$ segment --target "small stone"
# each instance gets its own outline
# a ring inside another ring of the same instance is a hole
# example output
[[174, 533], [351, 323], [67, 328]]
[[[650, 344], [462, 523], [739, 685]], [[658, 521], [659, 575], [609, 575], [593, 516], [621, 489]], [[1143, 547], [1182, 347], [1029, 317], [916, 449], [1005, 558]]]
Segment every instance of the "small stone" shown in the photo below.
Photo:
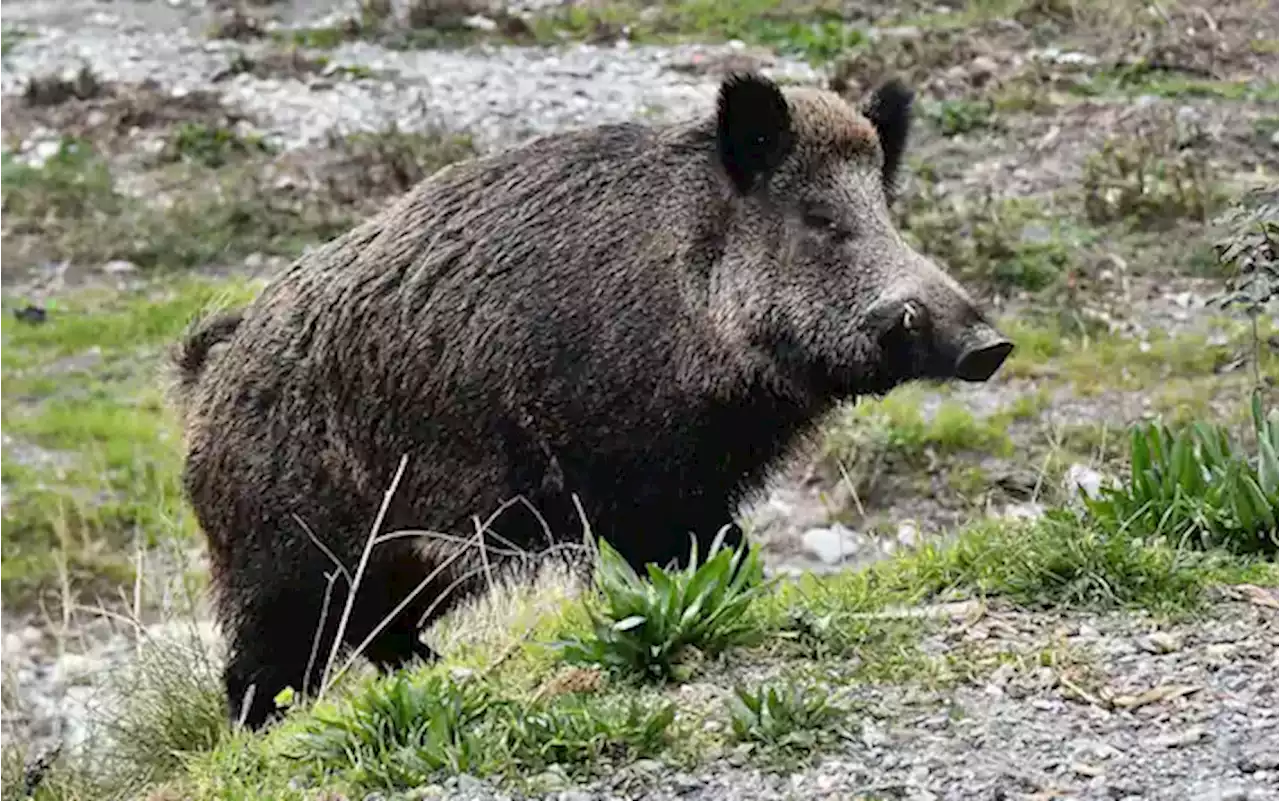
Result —
[[1020, 503], [1010, 503], [1005, 506], [1002, 512], [1002, 517], [1012, 520], [1017, 520], [1034, 521], [1044, 516], [1045, 510], [1041, 504], [1033, 502], [1024, 502]]
[[462, 667], [455, 667], [450, 670], [450, 675], [453, 680], [461, 682], [470, 678], [474, 673], [473, 669]]
[[1196, 726], [1183, 731], [1155, 738], [1151, 742], [1152, 747], [1175, 748], [1193, 745], [1209, 737], [1207, 730], [1200, 726]]
[[974, 83], [979, 84], [984, 83], [992, 77], [997, 71], [999, 66], [994, 59], [984, 55], [978, 55], [969, 63], [969, 72], [970, 78]]
[[889, 741], [889, 737], [883, 728], [869, 721], [862, 724], [860, 738], [865, 746], [869, 748], [876, 748], [886, 745]]
[[913, 520], [908, 519], [901, 522], [897, 529], [897, 540], [900, 545], [906, 548], [913, 548], [918, 546], [921, 541], [921, 534], [918, 524]]
[[23, 646], [30, 648], [37, 647], [43, 643], [45, 636], [44, 632], [40, 628], [33, 626], [25, 626], [19, 633], [19, 638]]
[[1219, 787], [1197, 794], [1194, 801], [1251, 801], [1254, 797], [1249, 788], [1238, 785], [1228, 785], [1223, 787]]
[[1275, 749], [1262, 749], [1247, 751], [1238, 758], [1237, 765], [1242, 772], [1250, 774], [1265, 771], [1275, 772], [1280, 769], [1280, 756]]
[[548, 770], [537, 775], [532, 779], [533, 784], [545, 792], [553, 792], [561, 790], [567, 786], [567, 779], [560, 773], [553, 770]]
[[1181, 642], [1179, 638], [1166, 632], [1157, 631], [1138, 640], [1138, 647], [1152, 654], [1166, 654], [1171, 653], [1181, 648]]
[[827, 565], [836, 565], [844, 562], [846, 558], [856, 553], [858, 549], [858, 541], [856, 533], [839, 524], [826, 528], [816, 528], [806, 531], [802, 537], [802, 545], [807, 552]]
[[464, 19], [463, 24], [467, 27], [476, 30], [488, 32], [496, 30], [498, 26], [495, 20], [485, 16], [477, 14]]
[[1106, 792], [1111, 798], [1120, 799], [1126, 799], [1134, 797], [1141, 797], [1145, 794], [1145, 789], [1141, 784], [1129, 779], [1110, 780], [1106, 787]]
[[104, 264], [101, 269], [104, 272], [111, 275], [118, 275], [132, 273], [137, 271], [137, 266], [131, 262], [124, 260], [113, 260]]
[[1101, 635], [1100, 631], [1095, 627], [1087, 623], [1081, 623], [1077, 630], [1077, 636], [1086, 639], [1098, 639]]

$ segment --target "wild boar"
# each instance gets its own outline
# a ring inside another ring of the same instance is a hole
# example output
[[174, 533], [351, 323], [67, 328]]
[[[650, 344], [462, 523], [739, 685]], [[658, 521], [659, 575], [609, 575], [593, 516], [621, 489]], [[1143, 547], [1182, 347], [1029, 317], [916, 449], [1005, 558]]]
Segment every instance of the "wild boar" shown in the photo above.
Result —
[[[220, 619], [231, 646], [224, 678], [232, 713], [254, 728], [268, 721], [279, 689], [313, 690], [316, 674], [306, 675], [316, 634], [322, 661], [334, 639], [348, 584], [340, 580], [322, 610], [335, 560], [353, 573], [401, 457], [409, 460], [380, 530], [422, 530], [466, 537], [493, 511], [492, 536], [530, 550], [582, 536], [582, 517], [636, 566], [686, 559], [692, 535], [704, 548], [791, 447], [842, 400], [882, 393], [914, 379], [986, 381], [1013, 349], [945, 270], [906, 244], [890, 219], [889, 205], [907, 139], [912, 93], [896, 80], [881, 86], [860, 109], [821, 89], [778, 86], [758, 74], [738, 74], [722, 81], [715, 108], [700, 118], [665, 125], [613, 124], [556, 135], [440, 170], [376, 216], [290, 265], [246, 308], [199, 322], [175, 351], [177, 396], [188, 443], [183, 485], [209, 543]], [[449, 564], [394, 617], [388, 614], [463, 545], [427, 536], [394, 538], [374, 547], [343, 638], [355, 646], [391, 617], [365, 654], [384, 670], [432, 653], [418, 638], [419, 627], [477, 588], [471, 559]]]

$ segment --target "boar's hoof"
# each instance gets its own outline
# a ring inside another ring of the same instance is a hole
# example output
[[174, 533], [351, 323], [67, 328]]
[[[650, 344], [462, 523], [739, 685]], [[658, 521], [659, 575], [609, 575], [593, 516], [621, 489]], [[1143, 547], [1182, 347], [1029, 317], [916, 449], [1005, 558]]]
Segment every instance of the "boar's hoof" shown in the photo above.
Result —
[[1000, 367], [1015, 347], [1011, 342], [1002, 339], [995, 342], [968, 349], [961, 354], [957, 361], [956, 368], [956, 376], [963, 380], [973, 382], [983, 382], [988, 380]]

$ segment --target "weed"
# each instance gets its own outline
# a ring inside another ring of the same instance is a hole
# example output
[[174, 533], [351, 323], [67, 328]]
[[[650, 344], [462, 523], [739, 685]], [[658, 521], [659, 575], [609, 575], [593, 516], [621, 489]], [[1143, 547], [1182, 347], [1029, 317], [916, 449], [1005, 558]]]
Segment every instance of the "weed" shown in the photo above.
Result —
[[605, 766], [657, 755], [667, 746], [669, 730], [675, 718], [675, 704], [666, 700], [655, 704], [629, 694], [624, 697], [561, 696], [549, 704], [509, 704], [497, 725], [503, 745], [496, 748], [509, 754], [510, 765], [525, 774], [555, 765], [576, 768], [586, 773], [599, 773]]
[[76, 218], [112, 215], [120, 209], [123, 201], [115, 192], [107, 165], [88, 142], [66, 137], [60, 139], [57, 151], [40, 165], [33, 165], [6, 151], [0, 158], [0, 190], [4, 212], [9, 216], [9, 224], [19, 233], [39, 230], [44, 224]]
[[303, 721], [285, 756], [325, 772], [339, 770], [359, 786], [389, 789], [400, 789], [423, 784], [440, 771], [465, 774], [483, 764], [487, 746], [476, 731], [494, 700], [489, 688], [481, 682], [458, 681], [435, 674], [421, 681], [399, 674], [386, 679], [370, 681], [337, 704], [319, 704]]
[[482, 680], [456, 679], [435, 673], [424, 678], [401, 675], [373, 680], [336, 705], [321, 705], [309, 713], [290, 734], [286, 757], [328, 775], [338, 773], [355, 786], [366, 789], [401, 789], [418, 785], [441, 773], [484, 775], [536, 772], [557, 765], [591, 772], [603, 763], [624, 761], [657, 754], [666, 746], [668, 730], [675, 717], [675, 706], [669, 702], [652, 703], [629, 692], [625, 697], [569, 694], [531, 702], [502, 695]]
[[1211, 173], [1206, 156], [1191, 142], [1198, 134], [1182, 132], [1176, 120], [1164, 120], [1150, 130], [1130, 137], [1111, 137], [1085, 161], [1082, 183], [1085, 216], [1091, 223], [1100, 224], [1123, 221], [1140, 228], [1167, 228], [1186, 218], [1204, 222], [1218, 202], [1217, 192], [1210, 178]]
[[98, 97], [104, 93], [106, 86], [87, 65], [83, 66], [69, 78], [59, 74], [40, 76], [34, 76], [27, 81], [22, 94], [24, 104], [32, 107], [53, 106], [72, 100], [88, 100]]
[[1258, 195], [1263, 201], [1255, 204], [1243, 203], [1235, 206], [1214, 222], [1225, 234], [1213, 244], [1218, 263], [1228, 272], [1228, 284], [1225, 293], [1216, 300], [1225, 308], [1240, 307], [1252, 318], [1264, 313], [1268, 304], [1280, 294], [1280, 225], [1277, 221], [1280, 211], [1277, 207], [1275, 190], [1271, 189]]
[[953, 401], [943, 401], [928, 419], [921, 408], [921, 391], [917, 385], [897, 389], [882, 399], [864, 399], [843, 408], [827, 428], [823, 443], [824, 459], [837, 461], [856, 474], [870, 463], [892, 458], [901, 460], [912, 466], [930, 462], [930, 455], [956, 454], [967, 451], [1007, 453], [1012, 446], [1001, 419], [979, 420], [963, 405]]
[[4, 25], [0, 30], [0, 58], [6, 57], [12, 54], [20, 43], [31, 35], [23, 29], [14, 26]]
[[183, 160], [214, 169], [224, 166], [232, 160], [258, 153], [272, 153], [274, 149], [261, 137], [256, 135], [241, 135], [229, 128], [185, 121], [172, 131], [165, 146], [163, 157], [169, 160]]
[[466, 18], [487, 12], [490, 5], [482, 0], [411, 0], [406, 13], [406, 21], [411, 28], [429, 28], [443, 30], [464, 28]]
[[1088, 607], [1140, 607], [1168, 612], [1193, 608], [1204, 601], [1204, 589], [1221, 579], [1250, 574], [1254, 563], [1235, 561], [1216, 552], [1202, 553], [1178, 549], [1163, 539], [1151, 540], [1092, 524], [1070, 511], [1052, 510], [1043, 518], [1031, 523], [989, 522], [970, 527], [945, 549], [929, 544], [897, 567], [906, 571], [894, 576], [895, 570], [887, 567], [889, 576], [914, 592], [932, 594], [958, 589], [983, 595], [1002, 595], [1016, 602], [1031, 605], [1064, 605]]
[[925, 105], [924, 116], [932, 122], [944, 136], [957, 136], [977, 130], [989, 129], [995, 126], [993, 101], [988, 100], [984, 102], [962, 100], [948, 100], [933, 104]]
[[835, 735], [835, 725], [848, 711], [832, 701], [829, 691], [822, 688], [790, 684], [782, 686], [765, 685], [752, 690], [735, 687], [727, 702], [731, 731], [735, 740], [745, 743], [755, 743], [784, 752], [798, 753], [810, 752]]
[[113, 787], [137, 791], [178, 774], [189, 754], [212, 751], [230, 732], [223, 688], [218, 671], [203, 643], [192, 641], [160, 641], [144, 643], [130, 667], [113, 677], [111, 691], [113, 701], [94, 715], [98, 734], [107, 740], [98, 745], [102, 755], [98, 769]]
[[379, 131], [360, 132], [343, 136], [332, 134], [327, 140], [324, 166], [320, 171], [327, 195], [337, 203], [344, 205], [364, 204], [372, 199], [381, 201], [404, 192], [448, 164], [474, 156], [476, 151], [470, 136], [434, 130], [420, 131], [405, 131], [393, 126]]
[[[121, 258], [142, 267], [181, 267], [211, 264], [257, 252], [267, 254], [297, 254], [306, 245], [324, 241], [346, 230], [353, 222], [350, 209], [329, 202], [322, 196], [291, 196], [288, 190], [265, 185], [269, 179], [251, 159], [212, 174], [193, 164], [194, 171], [179, 178], [191, 191], [176, 193], [170, 203], [151, 205], [146, 199], [124, 196], [117, 191], [106, 162], [84, 142], [65, 139], [57, 154], [38, 168], [9, 155], [4, 156], [3, 201], [9, 227], [5, 237], [14, 236], [12, 255], [16, 262], [53, 258], [92, 264]], [[208, 158], [217, 151], [195, 150]]]
[[1069, 230], [1033, 202], [1013, 199], [997, 200], [987, 192], [975, 203], [936, 196], [931, 182], [926, 181], [922, 190], [903, 212], [905, 233], [923, 252], [937, 258], [962, 280], [985, 285], [1002, 292], [1018, 289], [1030, 292], [1041, 292], [1056, 286], [1071, 267], [1073, 244]]
[[712, 542], [705, 564], [698, 566], [696, 542], [692, 549], [689, 565], [681, 570], [648, 566], [646, 582], [607, 541], [600, 540], [597, 585], [604, 607], [588, 606], [592, 627], [590, 635], [575, 635], [561, 644], [562, 655], [570, 662], [597, 664], [614, 671], [651, 679], [672, 679], [688, 672], [684, 662], [694, 650], [710, 657], [728, 647], [750, 641], [759, 633], [743, 614], [753, 599], [764, 590], [763, 565], [758, 550], [745, 545], [735, 550], [723, 546], [724, 530]]
[[1188, 542], [1202, 548], [1220, 547], [1243, 553], [1264, 553], [1273, 557], [1277, 554], [1277, 520], [1280, 515], [1280, 468], [1276, 465], [1280, 448], [1280, 421], [1264, 412], [1260, 394], [1254, 394], [1251, 407], [1255, 451], [1233, 437], [1227, 427], [1200, 422], [1175, 431], [1156, 421], [1133, 426], [1130, 447], [1131, 472], [1127, 482], [1119, 487], [1104, 487], [1101, 499], [1084, 499], [1092, 515], [1104, 527], [1132, 536], [1166, 538], [1180, 546]]

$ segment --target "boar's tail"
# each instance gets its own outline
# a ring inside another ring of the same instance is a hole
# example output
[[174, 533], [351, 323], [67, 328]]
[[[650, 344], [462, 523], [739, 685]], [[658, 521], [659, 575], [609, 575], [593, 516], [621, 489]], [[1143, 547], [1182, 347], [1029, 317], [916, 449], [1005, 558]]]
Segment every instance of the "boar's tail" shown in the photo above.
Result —
[[187, 399], [198, 383], [206, 365], [210, 351], [215, 346], [225, 342], [232, 337], [243, 319], [241, 311], [219, 313], [205, 318], [193, 325], [171, 353], [171, 365], [173, 372], [173, 388], [179, 408], [184, 407]]

